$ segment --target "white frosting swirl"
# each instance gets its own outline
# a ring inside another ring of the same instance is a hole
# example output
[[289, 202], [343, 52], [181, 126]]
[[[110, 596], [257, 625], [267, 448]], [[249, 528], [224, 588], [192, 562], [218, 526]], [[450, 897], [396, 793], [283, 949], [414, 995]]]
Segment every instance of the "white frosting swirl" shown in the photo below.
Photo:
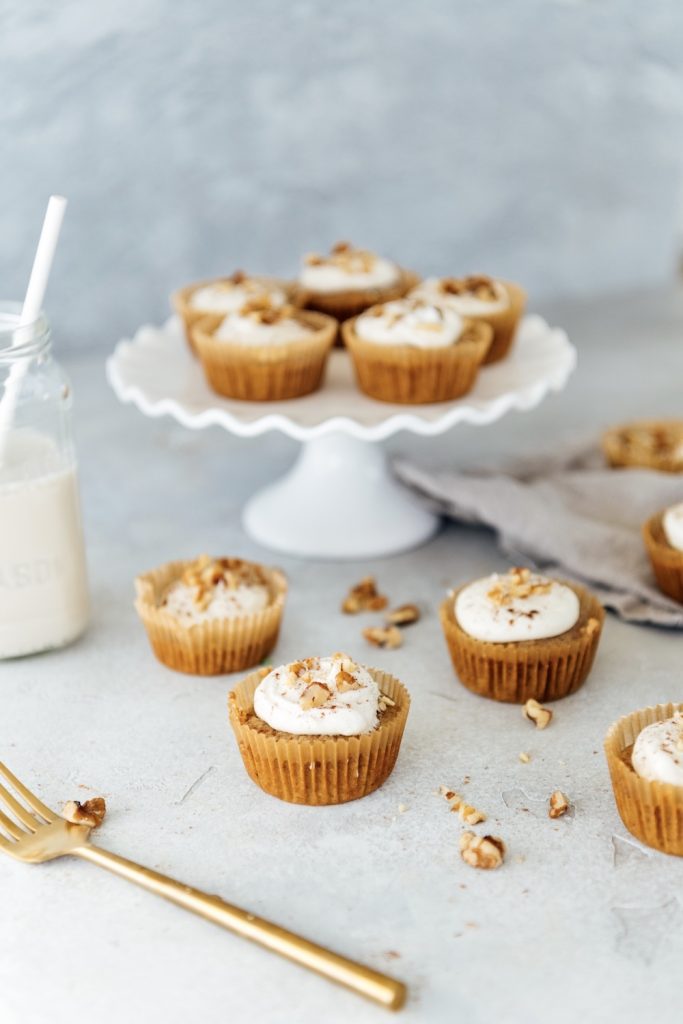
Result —
[[213, 586], [207, 603], [198, 601], [199, 588], [177, 580], [167, 591], [162, 607], [184, 625], [190, 625], [216, 619], [226, 619], [252, 615], [264, 609], [268, 604], [270, 599], [267, 587], [263, 585], [240, 585], [231, 588], [221, 581]]
[[644, 779], [683, 787], [683, 714], [676, 712], [672, 718], [653, 723], [642, 730], [637, 737], [634, 744], [631, 757], [632, 765], [635, 772]]
[[374, 307], [359, 316], [355, 323], [355, 333], [361, 340], [378, 345], [400, 345], [425, 349], [449, 347], [459, 340], [463, 332], [464, 324], [459, 314], [452, 309], [440, 304], [428, 303], [418, 299], [401, 299]]
[[489, 282], [495, 294], [495, 298], [483, 298], [471, 292], [465, 292], [457, 294], [448, 291], [447, 284], [449, 278], [438, 278], [434, 277], [425, 279], [409, 293], [409, 297], [414, 297], [448, 306], [463, 316], [483, 316], [506, 309], [509, 305], [509, 297], [503, 283], [493, 280]]
[[340, 247], [337, 251], [333, 251], [329, 257], [314, 257], [315, 262], [307, 261], [300, 272], [299, 281], [303, 288], [313, 292], [330, 293], [377, 288], [393, 285], [400, 278], [400, 269], [395, 263], [363, 250], [359, 250], [348, 247]]
[[316, 657], [274, 669], [259, 683], [254, 695], [254, 713], [275, 730], [300, 735], [359, 735], [374, 729], [378, 722], [380, 695], [378, 685], [367, 670], [340, 653], [329, 657]]
[[236, 282], [229, 280], [213, 282], [199, 288], [189, 297], [189, 304], [192, 308], [208, 313], [230, 313], [239, 311], [246, 303], [252, 300], [268, 299], [275, 309], [285, 305], [287, 297], [284, 291], [277, 286], [256, 278], [244, 278]]
[[312, 332], [313, 328], [294, 317], [283, 317], [271, 323], [261, 321], [257, 315], [234, 312], [225, 317], [213, 336], [217, 340], [242, 346], [276, 346], [285, 345], [302, 340]]
[[495, 643], [518, 642], [559, 636], [576, 625], [580, 614], [580, 603], [577, 595], [570, 587], [526, 570], [514, 569], [503, 575], [495, 574], [473, 582], [459, 591], [454, 604], [455, 617], [463, 631], [478, 640]]
[[679, 551], [683, 551], [683, 502], [667, 509], [664, 514], [662, 521], [662, 526], [666, 539], [671, 547]]

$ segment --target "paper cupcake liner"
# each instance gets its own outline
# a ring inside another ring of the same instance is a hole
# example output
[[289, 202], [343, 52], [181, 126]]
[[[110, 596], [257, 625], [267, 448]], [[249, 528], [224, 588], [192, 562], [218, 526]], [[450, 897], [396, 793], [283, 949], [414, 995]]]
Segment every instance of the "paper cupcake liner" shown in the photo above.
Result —
[[472, 318], [489, 324], [493, 331], [491, 345], [484, 361], [486, 365], [500, 361], [507, 356], [513, 343], [519, 323], [526, 304], [526, 292], [518, 285], [507, 282], [502, 282], [508, 294], [509, 302], [505, 309]]
[[667, 540], [662, 526], [663, 513], [659, 512], [645, 523], [642, 528], [643, 539], [650, 559], [658, 587], [664, 593], [676, 601], [683, 604], [683, 552], [672, 547]]
[[420, 349], [405, 345], [378, 345], [361, 340], [355, 332], [355, 319], [342, 323], [342, 334], [353, 361], [359, 388], [366, 394], [379, 401], [403, 404], [425, 404], [452, 400], [465, 394], [472, 388], [491, 341], [491, 328], [482, 322], [465, 321], [468, 337], [448, 347]]
[[494, 643], [478, 640], [463, 631], [455, 617], [454, 604], [458, 591], [451, 593], [440, 605], [440, 619], [455, 672], [463, 685], [476, 694], [500, 701], [523, 704], [531, 697], [541, 702], [557, 700], [578, 690], [590, 672], [598, 646], [605, 614], [602, 606], [589, 591], [573, 583], [565, 581], [575, 591], [580, 601], [579, 620], [573, 628], [560, 636], [547, 639], [505, 643]]
[[631, 431], [652, 431], [678, 429], [683, 443], [683, 420], [641, 420], [613, 427], [604, 433], [601, 440], [602, 450], [609, 465], [614, 468], [648, 468], [664, 472], [679, 473], [683, 471], [682, 461], [673, 455], [650, 450], [642, 446], [632, 446], [624, 444], [623, 435]]
[[254, 672], [236, 686], [229, 696], [229, 717], [246, 770], [253, 781], [266, 792], [287, 802], [319, 806], [337, 804], [361, 798], [378, 789], [393, 770], [398, 754], [410, 704], [409, 692], [396, 678], [379, 670], [368, 669], [382, 691], [395, 702], [395, 707], [389, 707], [381, 715], [379, 725], [373, 732], [351, 737], [337, 736], [298, 736], [275, 732], [262, 722], [262, 729], [250, 723], [249, 716], [253, 714], [253, 694], [267, 670]]
[[229, 343], [215, 339], [213, 333], [224, 318], [212, 315], [203, 317], [192, 327], [192, 337], [208, 383], [215, 392], [224, 397], [248, 401], [278, 401], [301, 397], [318, 389], [322, 383], [326, 361], [334, 341], [337, 329], [336, 321], [322, 314], [308, 311], [299, 311], [296, 318], [313, 328], [313, 332], [302, 334], [302, 340], [283, 345], [263, 346], [248, 346]]
[[189, 562], [179, 561], [169, 563], [137, 577], [135, 607], [144, 625], [154, 653], [160, 662], [172, 669], [194, 675], [215, 675], [245, 670], [257, 664], [269, 655], [277, 642], [287, 590], [287, 580], [279, 570], [266, 570], [271, 603], [260, 612], [230, 619], [215, 619], [186, 626], [158, 605], [166, 588], [181, 576]]
[[[191, 295], [202, 287], [228, 280], [231, 278], [214, 278], [190, 284], [174, 292], [171, 296], [171, 306], [182, 322], [187, 342], [192, 352], [197, 354], [192, 336], [192, 330], [202, 317], [209, 315], [206, 310], [198, 310], [190, 304]], [[280, 289], [286, 293], [288, 301], [294, 305], [298, 304], [295, 295], [295, 285], [291, 282], [265, 276], [255, 275], [253, 279]]]
[[419, 283], [420, 279], [419, 275], [407, 270], [402, 269], [399, 279], [394, 283], [386, 286], [329, 293], [317, 293], [297, 285], [295, 294], [299, 305], [334, 317], [340, 322], [358, 315], [371, 306], [401, 298]]
[[669, 703], [646, 708], [625, 716], [612, 725], [606, 736], [604, 746], [618, 812], [627, 830], [645, 844], [665, 853], [683, 856], [683, 787], [643, 779], [632, 769], [630, 756], [632, 746], [641, 730], [652, 723], [672, 717], [676, 710], [683, 710], [683, 705]]

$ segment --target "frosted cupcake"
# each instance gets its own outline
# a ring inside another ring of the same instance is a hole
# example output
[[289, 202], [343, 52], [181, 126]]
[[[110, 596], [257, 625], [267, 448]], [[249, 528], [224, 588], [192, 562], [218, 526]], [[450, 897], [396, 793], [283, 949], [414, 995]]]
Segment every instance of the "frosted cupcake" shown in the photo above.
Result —
[[603, 435], [602, 442], [603, 451], [608, 462], [612, 467], [619, 468], [639, 467], [674, 473], [683, 472], [683, 420], [645, 420], [630, 423], [610, 429]]
[[316, 390], [322, 382], [327, 357], [335, 339], [337, 324], [332, 318], [319, 313], [301, 310], [289, 305], [273, 307], [268, 299], [252, 301], [224, 317], [204, 317], [192, 329], [193, 341], [210, 387], [222, 397], [252, 401], [276, 401], [300, 397]]
[[366, 394], [381, 401], [404, 404], [429, 403], [452, 400], [465, 394], [472, 388], [491, 341], [491, 329], [487, 324], [466, 320], [451, 308], [417, 299], [407, 298], [376, 306], [342, 325], [343, 338], [352, 358], [359, 387]]
[[683, 502], [663, 511], [650, 518], [643, 526], [642, 530], [644, 542], [649, 555], [657, 583], [661, 591], [676, 601], [683, 603]]
[[665, 853], [683, 856], [683, 714], [681, 705], [665, 704], [635, 712], [621, 719], [610, 728], [605, 741], [605, 750], [619, 814], [626, 828], [641, 841]]
[[365, 668], [340, 652], [329, 657], [313, 657], [273, 669], [262, 669], [245, 678], [229, 695], [229, 716], [245, 766], [252, 780], [267, 793], [293, 803], [316, 805], [336, 804], [356, 799], [373, 792], [387, 779], [396, 762], [410, 704], [408, 692], [397, 679], [379, 670]]
[[419, 281], [418, 276], [401, 268], [395, 263], [364, 249], [355, 248], [344, 241], [333, 246], [328, 256], [313, 254], [306, 256], [298, 279], [297, 300], [300, 305], [334, 316], [339, 321], [356, 315], [374, 304], [402, 297]]
[[472, 275], [461, 278], [451, 277], [427, 278], [411, 291], [409, 295], [449, 306], [462, 316], [476, 322], [484, 322], [491, 326], [493, 334], [490, 348], [485, 359], [485, 363], [494, 363], [505, 357], [511, 348], [526, 301], [526, 293], [520, 286], [483, 275]]
[[246, 304], [253, 301], [261, 302], [265, 300], [274, 308], [278, 308], [292, 301], [293, 285], [289, 282], [263, 276], [250, 276], [238, 270], [228, 277], [223, 277], [191, 284], [173, 293], [171, 297], [171, 304], [183, 323], [188, 341], [194, 352], [194, 344], [191, 336], [193, 327], [200, 319], [208, 314], [225, 315], [239, 311]]
[[212, 558], [204, 555], [195, 560], [169, 563], [137, 577], [135, 606], [145, 627], [154, 653], [161, 662], [171, 668], [192, 674], [211, 675], [243, 670], [257, 664], [272, 651], [278, 637], [287, 589], [286, 580], [281, 572], [235, 558]]
[[555, 700], [576, 691], [584, 682], [591, 668], [598, 645], [605, 612], [591, 592], [573, 583], [557, 581], [522, 568], [513, 568], [503, 575], [494, 574], [466, 585], [448, 595], [440, 607], [441, 622], [455, 671], [463, 685], [475, 693], [501, 701], [524, 703], [530, 698], [542, 701]]

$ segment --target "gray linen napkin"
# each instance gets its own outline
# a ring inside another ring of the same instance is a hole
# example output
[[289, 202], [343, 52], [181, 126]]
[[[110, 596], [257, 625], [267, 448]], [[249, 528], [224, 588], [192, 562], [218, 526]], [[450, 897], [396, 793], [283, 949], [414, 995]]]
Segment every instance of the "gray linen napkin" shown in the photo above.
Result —
[[394, 464], [398, 477], [439, 512], [454, 519], [489, 526], [496, 532], [503, 551], [517, 559], [520, 554], [538, 567], [565, 574], [589, 585], [605, 605], [627, 621], [683, 628], [683, 607], [657, 590], [640, 531], [642, 523], [660, 509], [683, 500], [683, 476], [642, 469], [608, 469], [596, 449], [575, 449], [558, 460], [527, 461], [508, 467], [506, 472], [434, 472], [423, 470], [401, 459]]

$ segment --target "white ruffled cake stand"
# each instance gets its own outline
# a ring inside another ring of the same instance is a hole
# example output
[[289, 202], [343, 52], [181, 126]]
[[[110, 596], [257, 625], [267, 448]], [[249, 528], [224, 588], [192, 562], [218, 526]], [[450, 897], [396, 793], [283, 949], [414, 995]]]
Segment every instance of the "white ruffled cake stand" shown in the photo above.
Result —
[[172, 318], [161, 327], [142, 326], [131, 340], [121, 340], [107, 363], [107, 377], [120, 401], [135, 404], [147, 417], [171, 416], [192, 430], [217, 425], [246, 439], [276, 429], [304, 444], [296, 463], [285, 476], [264, 488], [247, 502], [243, 512], [243, 526], [254, 539], [268, 548], [302, 557], [348, 559], [389, 555], [415, 547], [427, 540], [437, 528], [438, 518], [422, 507], [393, 476], [379, 442], [402, 430], [429, 437], [439, 435], [459, 423], [488, 424], [512, 410], [531, 410], [549, 393], [563, 389], [576, 364], [576, 352], [562, 329], [552, 328], [538, 315], [523, 319], [513, 349], [507, 359], [481, 370], [474, 388], [466, 397], [449, 403], [417, 406], [383, 404], [364, 396], [355, 386], [350, 358], [341, 348], [331, 352], [323, 389], [307, 397], [283, 402], [251, 403], [219, 398], [206, 384], [200, 364], [190, 353], [177, 318]]

